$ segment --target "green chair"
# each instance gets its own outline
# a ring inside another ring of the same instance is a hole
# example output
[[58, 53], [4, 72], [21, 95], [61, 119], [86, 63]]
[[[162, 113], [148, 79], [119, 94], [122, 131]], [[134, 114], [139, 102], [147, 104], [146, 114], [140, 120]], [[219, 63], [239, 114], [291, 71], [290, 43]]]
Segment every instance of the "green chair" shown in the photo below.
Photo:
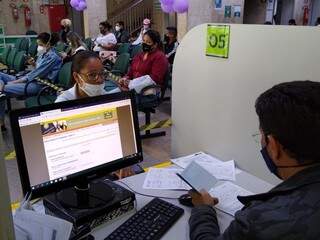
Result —
[[131, 52], [131, 56], [130, 56], [132, 60], [137, 54], [138, 54], [142, 52], [142, 45], [141, 44], [139, 45], [134, 46]]
[[15, 43], [14, 48], [16, 49], [20, 49], [21, 44], [23, 40], [23, 38], [18, 38]]
[[14, 59], [13, 68], [14, 72], [17, 73], [21, 72], [25, 70], [26, 62], [26, 52], [24, 51], [19, 51], [16, 55]]
[[16, 54], [18, 53], [17, 49], [13, 48], [8, 55], [6, 64], [7, 68], [8, 71], [13, 70], [14, 66], [14, 62]]
[[29, 39], [27, 38], [22, 38], [20, 45], [18, 49], [19, 51], [23, 51], [28, 52], [29, 46]]
[[115, 63], [112, 68], [111, 73], [116, 74], [114, 75], [122, 76], [126, 74], [127, 73], [130, 61], [130, 54], [126, 53], [122, 53], [124, 54], [119, 55], [116, 60]]
[[38, 44], [35, 42], [31, 43], [31, 44], [28, 50], [28, 55], [34, 58], [35, 58], [37, 54], [37, 50]]
[[86, 43], [87, 49], [91, 51], [93, 48], [93, 42], [91, 38], [86, 38], [84, 41], [85, 45]]
[[[71, 67], [72, 63], [68, 62], [63, 65], [59, 72], [58, 79], [57, 83], [54, 84], [47, 80], [43, 80], [37, 79], [30, 82], [33, 82], [38, 82], [38, 83], [43, 85], [43, 87], [39, 92], [37, 96], [28, 97], [25, 101], [25, 106], [28, 108], [36, 106], [40, 106], [54, 103], [57, 97], [58, 93], [66, 89], [70, 88], [72, 83], [71, 80]], [[28, 96], [27, 89], [28, 88], [29, 82], [28, 82], [25, 89], [25, 95]]]
[[4, 50], [1, 56], [0, 61], [2, 64], [6, 65], [7, 63], [7, 59], [9, 54], [11, 50], [11, 46], [6, 46], [8, 47], [4, 48]]
[[124, 53], [128, 53], [129, 51], [130, 44], [128, 43], [122, 43], [124, 44], [120, 44], [117, 52], [119, 56], [120, 55]]
[[64, 52], [67, 46], [65, 43], [60, 42], [56, 44], [55, 48], [57, 52]]

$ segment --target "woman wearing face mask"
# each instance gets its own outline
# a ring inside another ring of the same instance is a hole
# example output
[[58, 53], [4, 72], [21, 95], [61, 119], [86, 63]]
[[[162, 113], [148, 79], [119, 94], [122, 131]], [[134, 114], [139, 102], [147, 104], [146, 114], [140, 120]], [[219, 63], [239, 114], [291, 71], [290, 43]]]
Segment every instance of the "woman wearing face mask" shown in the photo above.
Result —
[[162, 86], [164, 79], [166, 73], [168, 68], [168, 63], [167, 59], [165, 55], [161, 49], [161, 43], [160, 34], [156, 31], [150, 30], [145, 33], [143, 37], [143, 41], [142, 45], [143, 51], [142, 53], [136, 55], [133, 60], [131, 65], [130, 70], [126, 76], [120, 80], [120, 85], [122, 90], [128, 90], [130, 80], [142, 77], [143, 76], [149, 75], [154, 82], [161, 86]]
[[122, 21], [120, 21], [116, 23], [115, 28], [115, 35], [117, 39], [117, 43], [127, 43], [129, 40], [129, 36], [130, 38], [129, 32], [125, 29], [124, 28], [124, 22]]
[[63, 63], [70, 62], [71, 62], [75, 54], [81, 51], [87, 50], [85, 45], [78, 34], [74, 32], [69, 32], [67, 36], [67, 40], [69, 47], [69, 51], [66, 53], [60, 53], [63, 59]]
[[60, 37], [60, 40], [65, 43], [67, 43], [67, 34], [71, 31], [71, 27], [72, 23], [70, 19], [62, 19], [60, 23], [61, 23]]
[[[35, 66], [34, 70], [33, 70], [24, 76], [18, 79], [14, 76], [2, 73], [0, 73], [0, 120], [1, 130], [4, 131], [5, 129], [3, 121], [5, 112], [5, 98], [24, 96], [25, 92], [25, 87], [27, 83], [33, 80], [38, 77], [44, 79], [48, 79], [54, 82], [57, 77], [62, 64], [62, 60], [53, 47], [59, 40], [58, 34], [54, 33], [51, 34], [44, 32], [39, 34], [37, 38], [38, 50], [39, 56], [33, 64]], [[28, 95], [36, 95], [42, 86], [35, 82], [30, 84], [29, 84], [27, 89]]]
[[95, 46], [93, 50], [96, 52], [112, 50], [114, 49], [117, 43], [117, 40], [114, 34], [114, 33], [111, 32], [112, 28], [112, 24], [111, 26], [107, 21], [99, 23], [100, 35], [96, 38], [95, 42]]
[[179, 43], [177, 40], [177, 28], [173, 27], [168, 27], [167, 30], [168, 31], [165, 37], [165, 41], [164, 46], [165, 53], [168, 60], [171, 65], [173, 64], [176, 52], [179, 45]]

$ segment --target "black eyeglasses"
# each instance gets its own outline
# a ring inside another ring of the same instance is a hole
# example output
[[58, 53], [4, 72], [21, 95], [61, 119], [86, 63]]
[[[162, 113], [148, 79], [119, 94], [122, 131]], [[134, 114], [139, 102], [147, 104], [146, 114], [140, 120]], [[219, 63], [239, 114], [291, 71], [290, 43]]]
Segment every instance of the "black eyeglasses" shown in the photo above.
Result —
[[82, 75], [86, 76], [87, 79], [92, 82], [98, 81], [100, 78], [105, 79], [107, 79], [109, 75], [108, 71], [104, 69], [105, 70], [94, 72], [84, 73], [80, 73], [80, 75]]

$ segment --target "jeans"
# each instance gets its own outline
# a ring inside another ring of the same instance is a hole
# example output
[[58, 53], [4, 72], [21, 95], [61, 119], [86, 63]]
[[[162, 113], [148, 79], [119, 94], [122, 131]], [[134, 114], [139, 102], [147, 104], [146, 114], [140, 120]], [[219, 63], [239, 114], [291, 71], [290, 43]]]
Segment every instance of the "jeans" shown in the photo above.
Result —
[[[17, 78], [15, 76], [7, 75], [9, 74], [0, 73], [0, 84], [4, 85], [4, 87], [3, 91], [6, 95], [6, 96], [10, 98], [15, 97], [24, 96], [24, 92], [26, 84], [27, 83], [16, 83], [18, 84], [11, 83], [13, 84], [9, 83]], [[33, 95], [37, 94], [38, 92], [41, 88], [41, 86], [36, 83], [30, 83], [28, 87], [28, 94]], [[6, 99], [2, 99], [1, 101], [0, 99], [0, 120], [3, 120], [4, 118], [5, 113]]]

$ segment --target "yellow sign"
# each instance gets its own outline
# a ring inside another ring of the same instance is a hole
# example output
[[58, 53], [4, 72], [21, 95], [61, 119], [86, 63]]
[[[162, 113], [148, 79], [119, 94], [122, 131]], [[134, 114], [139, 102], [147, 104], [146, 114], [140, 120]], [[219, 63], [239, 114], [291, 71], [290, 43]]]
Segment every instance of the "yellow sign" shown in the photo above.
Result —
[[224, 58], [228, 58], [229, 54], [229, 50], [230, 32], [230, 26], [228, 25], [208, 25], [207, 28], [207, 38], [206, 55], [209, 56], [219, 57]]

